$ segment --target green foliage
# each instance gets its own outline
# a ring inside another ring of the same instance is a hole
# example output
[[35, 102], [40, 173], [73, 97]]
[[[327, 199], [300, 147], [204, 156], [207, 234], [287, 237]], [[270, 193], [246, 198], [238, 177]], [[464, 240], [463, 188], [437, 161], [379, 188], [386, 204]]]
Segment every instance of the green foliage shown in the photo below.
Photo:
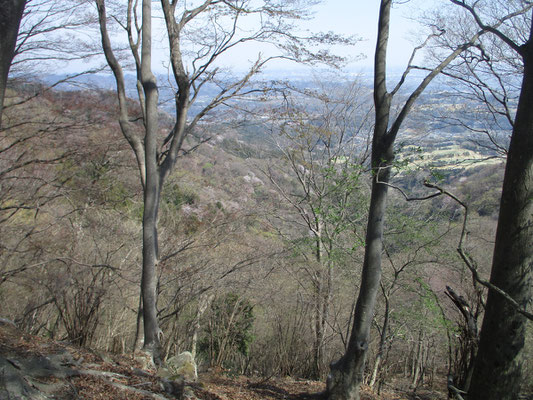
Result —
[[73, 199], [80, 203], [86, 203], [100, 205], [118, 210], [131, 212], [133, 205], [132, 194], [130, 190], [116, 173], [116, 166], [112, 165], [109, 161], [104, 159], [90, 158], [82, 162], [79, 162], [71, 158], [67, 158], [61, 164], [57, 166], [56, 171], [60, 182], [70, 189], [71, 200]]
[[231, 359], [236, 355], [240, 355], [244, 356], [248, 355], [250, 346], [254, 339], [252, 331], [255, 318], [253, 307], [250, 301], [235, 293], [230, 292], [223, 296], [218, 298], [211, 303], [210, 311], [203, 335], [200, 340], [198, 348], [201, 355], [207, 359], [212, 366], [231, 367]]
[[199, 199], [198, 194], [194, 192], [192, 188], [183, 185], [174, 184], [170, 185], [167, 185], [164, 189], [162, 197], [163, 201], [170, 205], [174, 206], [178, 210], [184, 205], [192, 205], [196, 203]]
[[440, 170], [434, 169], [433, 168], [430, 172], [430, 178], [431, 182], [438, 184], [444, 182], [446, 178], [446, 176], [444, 172]]

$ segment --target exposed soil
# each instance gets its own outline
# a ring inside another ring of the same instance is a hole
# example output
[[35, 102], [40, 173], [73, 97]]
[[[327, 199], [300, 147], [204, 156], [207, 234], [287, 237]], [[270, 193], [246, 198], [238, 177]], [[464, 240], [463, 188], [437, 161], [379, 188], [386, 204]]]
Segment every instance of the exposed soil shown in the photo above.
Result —
[[[65, 400], [76, 399], [113, 399], [120, 400], [171, 399], [180, 398], [207, 400], [303, 400], [320, 399], [325, 387], [323, 382], [283, 378], [262, 379], [239, 376], [228, 376], [223, 373], [212, 372], [201, 374], [197, 382], [169, 388], [168, 383], [158, 377], [154, 369], [144, 369], [139, 360], [129, 356], [104, 354], [73, 346], [67, 343], [54, 341], [25, 334], [9, 323], [0, 319], [0, 398], [30, 399], [34, 400], [49, 399]], [[392, 389], [380, 395], [373, 394], [368, 388], [362, 387], [362, 400], [438, 400], [447, 398], [440, 393], [434, 392], [403, 393]]]

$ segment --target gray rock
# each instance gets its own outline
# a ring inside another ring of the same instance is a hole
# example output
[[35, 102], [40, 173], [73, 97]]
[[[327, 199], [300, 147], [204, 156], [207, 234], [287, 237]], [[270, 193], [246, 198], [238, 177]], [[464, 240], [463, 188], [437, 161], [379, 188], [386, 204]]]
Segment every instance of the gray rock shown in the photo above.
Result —
[[196, 381], [198, 376], [197, 373], [197, 367], [194, 358], [190, 352], [183, 352], [176, 356], [170, 358], [166, 361], [165, 366], [158, 371], [157, 375], [163, 378], [173, 380], [177, 379], [181, 377], [187, 381], [192, 382]]
[[6, 358], [0, 357], [0, 399], [21, 400], [45, 400], [47, 398], [32, 386], [26, 379], [23, 374], [23, 371], [15, 364]]

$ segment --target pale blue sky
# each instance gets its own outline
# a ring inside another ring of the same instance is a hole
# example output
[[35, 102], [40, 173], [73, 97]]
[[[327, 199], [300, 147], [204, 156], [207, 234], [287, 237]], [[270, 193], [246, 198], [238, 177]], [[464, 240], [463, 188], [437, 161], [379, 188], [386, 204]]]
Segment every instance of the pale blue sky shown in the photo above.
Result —
[[[363, 53], [367, 58], [351, 65], [360, 66], [372, 66], [376, 41], [379, 6], [379, 0], [324, 0], [322, 4], [316, 7], [315, 19], [310, 24], [311, 28], [327, 31], [331, 30], [343, 34], [360, 36], [363, 40], [352, 51], [356, 53]], [[429, 6], [435, 0], [412, 0], [404, 4], [395, 5], [392, 12], [391, 25], [391, 31], [388, 50], [389, 58], [389, 65], [393, 67], [402, 66], [406, 64], [414, 46], [410, 41], [419, 29], [414, 17], [425, 7]]]
[[[314, 18], [303, 23], [302, 28], [314, 32], [326, 32], [331, 31], [346, 35], [354, 35], [364, 39], [354, 47], [348, 48], [338, 48], [334, 50], [337, 54], [354, 57], [360, 54], [364, 54], [366, 58], [348, 65], [348, 69], [357, 69], [372, 66], [376, 38], [379, 0], [323, 0], [323, 2], [314, 8]], [[409, 18], [415, 16], [422, 8], [443, 0], [410, 0], [404, 4], [394, 6], [391, 24], [391, 33], [389, 45], [389, 67], [404, 67], [413, 48], [413, 44], [409, 40], [418, 29], [416, 21]], [[245, 68], [247, 61], [251, 62], [255, 60], [259, 51], [269, 53], [262, 45], [250, 44], [238, 49], [227, 57], [222, 63], [237, 69]], [[154, 37], [154, 46], [160, 50], [156, 50], [153, 59], [153, 69], [159, 72], [164, 72], [168, 63], [168, 53], [165, 34], [161, 34], [159, 39]], [[270, 68], [283, 69], [302, 68], [297, 65], [286, 63], [273, 63]], [[75, 63], [66, 68], [74, 70], [86, 68], [83, 63]], [[118, 39], [112, 39], [118, 43]]]
[[[354, 35], [363, 39], [355, 47], [347, 48], [335, 48], [336, 53], [345, 56], [354, 57], [360, 54], [364, 54], [365, 58], [359, 61], [350, 63], [348, 67], [352, 70], [372, 66], [377, 32], [377, 24], [379, 9], [379, 0], [323, 0], [323, 2], [314, 8], [314, 18], [302, 24], [303, 28], [315, 32], [326, 32], [330, 31], [346, 35]], [[390, 67], [401, 67], [405, 66], [414, 46], [412, 40], [419, 28], [414, 18], [423, 8], [442, 0], [411, 0], [403, 4], [395, 5], [392, 12], [391, 31], [388, 50]], [[255, 45], [242, 47], [228, 63], [238, 67], [240, 62], [247, 60], [254, 60], [261, 47]], [[284, 62], [282, 63], [273, 63], [272, 68], [301, 68], [296, 65]]]

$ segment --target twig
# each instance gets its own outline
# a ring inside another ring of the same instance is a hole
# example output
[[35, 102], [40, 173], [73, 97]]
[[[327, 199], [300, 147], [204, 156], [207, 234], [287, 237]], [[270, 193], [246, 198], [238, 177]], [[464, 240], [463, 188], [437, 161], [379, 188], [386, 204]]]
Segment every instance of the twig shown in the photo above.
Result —
[[457, 251], [463, 261], [472, 274], [474, 281], [499, 294], [510, 303], [512, 307], [521, 314], [531, 321], [533, 321], [533, 314], [527, 311], [507, 293], [505, 291], [486, 280], [480, 278], [475, 261], [467, 254], [463, 248], [463, 244], [465, 240], [467, 232], [466, 228], [468, 220], [468, 206], [456, 196], [448, 191], [426, 180], [423, 184], [425, 187], [437, 190], [438, 192], [424, 197], [416, 198], [411, 198], [400, 188], [391, 184], [379, 181], [376, 182], [393, 188], [399, 191], [407, 201], [420, 201], [430, 199], [442, 195], [448, 196], [464, 208], [464, 215], [462, 229]]

